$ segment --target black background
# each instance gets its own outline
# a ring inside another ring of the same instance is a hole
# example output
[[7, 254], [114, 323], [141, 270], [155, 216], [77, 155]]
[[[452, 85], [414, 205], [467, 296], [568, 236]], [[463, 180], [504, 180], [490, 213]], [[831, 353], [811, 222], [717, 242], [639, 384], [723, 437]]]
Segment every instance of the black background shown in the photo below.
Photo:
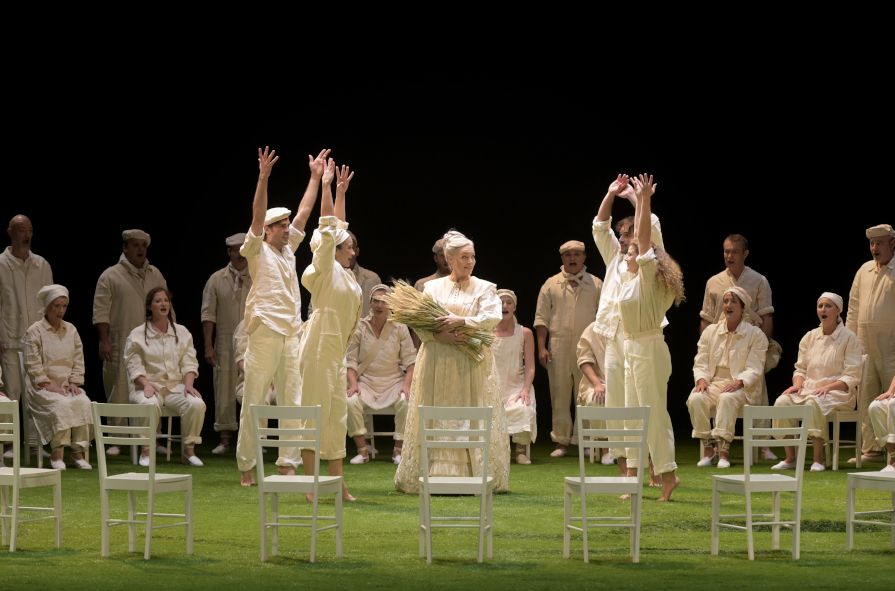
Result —
[[[192, 331], [201, 365], [197, 385], [209, 403], [205, 434], [214, 445], [211, 372], [202, 359], [200, 312], [202, 287], [211, 273], [227, 264], [224, 237], [248, 229], [257, 171], [257, 148], [268, 144], [281, 155], [270, 181], [270, 206], [296, 207], [308, 179], [307, 156], [329, 146], [338, 164], [347, 163], [357, 172], [348, 195], [347, 218], [361, 245], [360, 263], [383, 277], [414, 280], [432, 272], [431, 244], [454, 226], [475, 241], [478, 260], [475, 274], [518, 293], [520, 322], [531, 327], [539, 286], [560, 267], [559, 244], [574, 238], [587, 243], [587, 269], [602, 278], [605, 269], [590, 235], [591, 221], [608, 184], [618, 172], [653, 172], [659, 184], [653, 207], [661, 219], [667, 249], [684, 270], [688, 302], [669, 311], [666, 335], [674, 365], [667, 402], [678, 434], [688, 438], [690, 426], [684, 402], [692, 386], [692, 365], [705, 280], [723, 269], [722, 242], [727, 233], [744, 233], [752, 245], [747, 264], [768, 277], [775, 297], [775, 336], [785, 351], [780, 366], [767, 376], [772, 399], [788, 385], [800, 337], [817, 323], [814, 308], [817, 295], [829, 289], [846, 299], [856, 269], [870, 257], [864, 228], [894, 221], [889, 174], [890, 150], [877, 148], [892, 127], [886, 96], [856, 88], [847, 64], [804, 64], [792, 55], [771, 70], [741, 61], [722, 70], [695, 72], [683, 61], [664, 77], [544, 68], [483, 73], [426, 70], [420, 75], [388, 75], [372, 70], [317, 82], [300, 71], [281, 74], [276, 85], [247, 75], [156, 71], [144, 63], [139, 77], [110, 70], [112, 84], [99, 73], [59, 78], [16, 96], [17, 107], [9, 112], [7, 187], [0, 211], [2, 224], [19, 212], [31, 217], [35, 230], [33, 250], [51, 262], [55, 280], [72, 290], [68, 319], [78, 327], [86, 348], [88, 394], [103, 398], [96, 334], [91, 322], [93, 292], [99, 273], [119, 259], [121, 230], [141, 227], [153, 236], [148, 258], [167, 278], [179, 321]], [[548, 438], [550, 418], [546, 371], [539, 367], [535, 381], [542, 438]], [[299, 271], [311, 260], [306, 241], [298, 250]], [[631, 213], [627, 203], [619, 203], [614, 218]]]

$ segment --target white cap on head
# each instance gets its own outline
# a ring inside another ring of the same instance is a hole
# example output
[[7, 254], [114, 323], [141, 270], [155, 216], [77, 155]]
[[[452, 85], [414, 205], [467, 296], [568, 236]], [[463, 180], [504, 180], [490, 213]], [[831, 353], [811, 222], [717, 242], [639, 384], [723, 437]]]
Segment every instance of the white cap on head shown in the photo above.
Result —
[[742, 288], [738, 286], [730, 286], [723, 292], [722, 296], [728, 293], [731, 293], [735, 295], [740, 299], [743, 304], [744, 310], [748, 310], [751, 305], [751, 298], [747, 292]]
[[843, 309], [843, 300], [841, 296], [832, 292], [823, 292], [818, 299], [818, 303], [823, 299], [827, 300], [837, 307], [841, 316]]
[[895, 237], [895, 231], [890, 224], [881, 224], [868, 228], [865, 232], [867, 239], [885, 237]]
[[264, 227], [290, 216], [291, 212], [288, 208], [282, 207], [274, 207], [268, 209], [265, 216]]
[[377, 284], [371, 289], [370, 294], [370, 300], [383, 300], [383, 291], [387, 294], [392, 293], [392, 289], [389, 285], [385, 284]]
[[498, 289], [496, 293], [500, 297], [504, 296], [509, 297], [512, 301], [514, 305], [517, 305], [517, 296], [512, 290], [508, 289]]
[[576, 240], [571, 240], [562, 244], [559, 250], [561, 255], [567, 252], [576, 250], [578, 251], [585, 252], [585, 246], [583, 242]]
[[226, 246], [241, 246], [245, 241], [246, 233], [236, 233], [226, 238], [225, 241]]
[[125, 243], [130, 240], [142, 240], [146, 241], [148, 247], [151, 242], [151, 239], [149, 234], [142, 230], [138, 229], [130, 229], [122, 232], [122, 239]]
[[44, 309], [48, 308], [53, 301], [58, 298], [61, 297], [69, 298], [69, 292], [67, 288], [58, 284], [53, 284], [42, 287], [37, 294], [37, 299], [42, 305]]

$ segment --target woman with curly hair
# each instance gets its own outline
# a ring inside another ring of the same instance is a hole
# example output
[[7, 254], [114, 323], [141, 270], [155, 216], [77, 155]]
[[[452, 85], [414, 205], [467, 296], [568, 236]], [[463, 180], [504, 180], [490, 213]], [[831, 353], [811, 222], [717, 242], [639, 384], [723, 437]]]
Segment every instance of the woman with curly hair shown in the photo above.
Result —
[[[651, 175], [642, 174], [631, 179], [637, 198], [635, 202], [635, 237], [627, 247], [627, 270], [622, 274], [619, 292], [620, 329], [624, 335], [625, 377], [625, 405], [629, 407], [650, 406], [652, 410], [647, 435], [649, 451], [656, 472], [662, 479], [661, 501], [668, 501], [680, 481], [676, 474], [673, 427], [667, 409], [667, 385], [671, 372], [670, 352], [664, 339], [661, 323], [672, 303], [679, 305], [684, 299], [683, 277], [679, 266], [662, 248], [651, 243], [651, 198], [657, 187]], [[600, 221], [609, 219], [614, 198], [628, 183], [628, 175], [619, 175], [616, 182], [619, 191], [609, 191], [600, 206], [597, 217]], [[629, 475], [635, 475], [639, 460], [632, 456], [635, 450], [627, 450], [627, 466]]]

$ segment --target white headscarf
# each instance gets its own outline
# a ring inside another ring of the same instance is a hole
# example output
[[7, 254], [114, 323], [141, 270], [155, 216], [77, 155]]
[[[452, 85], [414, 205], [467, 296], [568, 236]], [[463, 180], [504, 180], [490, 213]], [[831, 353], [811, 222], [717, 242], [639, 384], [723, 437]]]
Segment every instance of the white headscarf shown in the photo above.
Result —
[[67, 288], [58, 284], [51, 284], [40, 289], [37, 295], [37, 299], [42, 305], [45, 311], [55, 299], [62, 297], [69, 298], [69, 292]]

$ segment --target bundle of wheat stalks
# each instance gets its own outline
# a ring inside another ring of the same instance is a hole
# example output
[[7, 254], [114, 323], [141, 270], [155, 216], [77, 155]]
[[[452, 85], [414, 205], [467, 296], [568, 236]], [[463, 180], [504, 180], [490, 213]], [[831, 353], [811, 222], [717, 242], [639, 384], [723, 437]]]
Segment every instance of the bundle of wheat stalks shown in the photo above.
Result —
[[[394, 284], [394, 291], [383, 296], [391, 310], [393, 319], [406, 325], [412, 329], [433, 332], [437, 332], [441, 327], [438, 317], [448, 316], [449, 312], [440, 305], [430, 296], [417, 290], [403, 280], [397, 280]], [[465, 341], [458, 346], [475, 361], [480, 362], [484, 357], [484, 348], [490, 346], [494, 339], [493, 332], [486, 331], [468, 326], [460, 326], [453, 331], [464, 337]]]

